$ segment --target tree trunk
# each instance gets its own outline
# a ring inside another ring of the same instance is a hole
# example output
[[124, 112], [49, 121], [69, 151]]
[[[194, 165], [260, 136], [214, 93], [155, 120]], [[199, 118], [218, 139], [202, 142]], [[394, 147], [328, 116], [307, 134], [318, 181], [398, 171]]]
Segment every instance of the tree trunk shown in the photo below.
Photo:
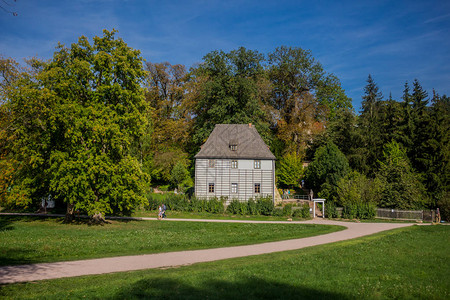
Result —
[[74, 204], [68, 203], [67, 203], [67, 208], [65, 217], [64, 222], [65, 223], [71, 223], [73, 221], [74, 217]]

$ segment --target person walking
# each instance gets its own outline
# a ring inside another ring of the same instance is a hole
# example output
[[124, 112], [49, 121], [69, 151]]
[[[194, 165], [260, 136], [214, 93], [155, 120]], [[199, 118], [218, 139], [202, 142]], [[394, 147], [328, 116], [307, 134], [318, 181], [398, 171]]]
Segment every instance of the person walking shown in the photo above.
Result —
[[162, 218], [162, 206], [160, 205], [158, 209], [158, 220], [161, 220]]
[[162, 204], [162, 218], [165, 218], [166, 216], [166, 208], [165, 204]]

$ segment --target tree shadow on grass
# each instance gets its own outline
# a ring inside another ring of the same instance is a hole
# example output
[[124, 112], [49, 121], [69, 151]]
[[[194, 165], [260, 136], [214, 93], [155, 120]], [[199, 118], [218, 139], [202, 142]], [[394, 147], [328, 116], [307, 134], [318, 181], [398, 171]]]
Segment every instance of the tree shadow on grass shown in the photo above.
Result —
[[0, 217], [0, 232], [5, 231], [13, 230], [15, 228], [12, 225], [12, 220], [10, 218], [2, 217], [4, 216]]
[[29, 258], [34, 251], [33, 249], [11, 248], [13, 249], [0, 249], [0, 267], [5, 266], [21, 265], [28, 264], [37, 263], [38, 261]]
[[112, 299], [234, 299], [232, 300], [241, 299], [351, 299], [348, 295], [327, 292], [309, 288], [304, 286], [297, 286], [256, 278], [245, 278], [237, 282], [231, 282], [220, 280], [205, 280], [200, 287], [192, 286], [183, 281], [179, 281], [171, 279], [155, 278], [141, 280], [130, 286], [122, 288]]

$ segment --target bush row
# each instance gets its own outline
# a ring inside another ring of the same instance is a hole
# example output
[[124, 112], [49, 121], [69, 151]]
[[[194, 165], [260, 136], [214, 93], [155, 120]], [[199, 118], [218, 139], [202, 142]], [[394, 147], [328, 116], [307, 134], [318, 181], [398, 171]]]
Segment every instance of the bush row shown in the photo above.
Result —
[[152, 195], [154, 194], [148, 196], [149, 204], [144, 208], [147, 210], [156, 210], [160, 205], [165, 204], [168, 210], [192, 212], [203, 212], [216, 213], [218, 214], [226, 212], [231, 214], [246, 215], [284, 216], [289, 216], [305, 218], [309, 218], [309, 207], [306, 203], [301, 209], [292, 210], [292, 205], [287, 205], [282, 208], [275, 208], [271, 196], [259, 197], [242, 202], [234, 198], [226, 207], [225, 204], [227, 199], [223, 197], [219, 198], [212, 198], [208, 200], [204, 200], [193, 197], [190, 198], [185, 195], [175, 194], [167, 194], [163, 197], [159, 195]]
[[369, 203], [360, 203], [348, 204], [343, 206], [342, 212], [340, 215], [336, 207], [333, 203], [328, 203], [325, 208], [326, 212], [326, 217], [331, 218], [336, 218], [341, 217], [347, 219], [375, 219], [377, 209], [375, 204]]
[[168, 210], [176, 211], [199, 212], [222, 213], [224, 212], [225, 206], [224, 207], [225, 199], [223, 198], [213, 198], [209, 200], [201, 200], [194, 197], [189, 199], [186, 195], [176, 194], [166, 194], [166, 197], [159, 197], [151, 195], [148, 196], [148, 205], [144, 208], [147, 210], [156, 210], [160, 205], [165, 204]]

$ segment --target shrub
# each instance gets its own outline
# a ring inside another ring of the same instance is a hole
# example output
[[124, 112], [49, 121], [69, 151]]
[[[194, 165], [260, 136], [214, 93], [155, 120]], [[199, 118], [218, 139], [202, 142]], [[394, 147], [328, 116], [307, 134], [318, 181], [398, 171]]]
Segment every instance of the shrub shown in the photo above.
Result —
[[240, 212], [240, 207], [241, 205], [238, 199], [233, 199], [229, 204], [227, 207], [226, 211], [229, 213], [234, 214], [239, 214]]
[[336, 205], [334, 203], [330, 202], [325, 205], [325, 216], [328, 218], [336, 218], [338, 217], [337, 208], [336, 210]]
[[301, 213], [302, 218], [308, 219], [311, 218], [310, 212], [310, 208], [308, 204], [306, 203], [304, 203], [301, 210], [302, 214]]
[[220, 200], [215, 197], [205, 201], [207, 201], [207, 202], [205, 206], [207, 212], [214, 213], [222, 213], [224, 212], [224, 208], [223, 199]]
[[283, 216], [291, 216], [292, 214], [292, 205], [290, 204], [288, 204], [284, 206], [283, 209]]
[[272, 215], [275, 216], [279, 217], [284, 216], [284, 214], [283, 209], [279, 208], [274, 208], [273, 212], [272, 210]]
[[302, 217], [302, 213], [301, 209], [295, 209], [294, 211], [293, 209], [293, 213], [292, 216], [295, 217], [300, 217], [300, 218]]
[[438, 201], [437, 203], [440, 211], [441, 216], [441, 220], [446, 220], [444, 221], [450, 222], [450, 192], [446, 191], [448, 192], [444, 192], [441, 197]]
[[205, 200], [198, 199], [194, 197], [192, 199], [191, 197], [190, 204], [188, 210], [188, 211], [195, 212], [201, 212], [205, 211]]
[[248, 203], [246, 202], [240, 202], [239, 209], [239, 214], [242, 215], [247, 215], [248, 213]]
[[265, 197], [258, 197], [256, 201], [257, 208], [259, 212], [261, 215], [265, 215], [267, 216], [272, 215], [274, 209], [274, 205], [271, 197], [269, 196]]
[[376, 215], [376, 207], [374, 204], [368, 203], [365, 203], [358, 205], [357, 212], [357, 218], [362, 219], [374, 219]]
[[343, 209], [342, 216], [343, 218], [352, 219], [356, 218], [359, 219], [373, 219], [376, 215], [376, 207], [374, 204], [368, 203], [360, 203], [356, 204], [349, 204], [344, 206]]
[[299, 217], [305, 219], [310, 219], [310, 208], [308, 204], [306, 203], [304, 203], [302, 207], [299, 209], [294, 210], [292, 216], [295, 217]]
[[250, 198], [252, 199], [249, 199], [247, 203], [248, 207], [248, 213], [252, 215], [258, 215], [259, 213], [259, 211], [256, 203], [254, 199]]
[[349, 203], [351, 204], [348, 204], [343, 207], [343, 211], [342, 214], [343, 218], [349, 219], [353, 219], [357, 217], [357, 205], [355, 204]]

